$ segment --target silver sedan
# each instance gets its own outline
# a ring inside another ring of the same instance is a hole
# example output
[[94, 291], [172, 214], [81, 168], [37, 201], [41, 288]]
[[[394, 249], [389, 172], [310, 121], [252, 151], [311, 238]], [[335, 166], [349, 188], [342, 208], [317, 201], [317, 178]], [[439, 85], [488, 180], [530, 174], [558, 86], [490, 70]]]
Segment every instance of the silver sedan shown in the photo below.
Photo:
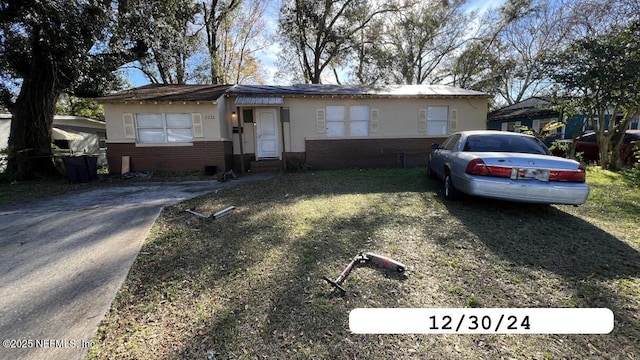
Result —
[[428, 170], [429, 177], [443, 179], [445, 199], [455, 200], [463, 194], [511, 201], [546, 204], [562, 204], [579, 205], [585, 203], [590, 190], [585, 182], [586, 176], [585, 169], [576, 161], [553, 156], [544, 143], [532, 136], [509, 132], [485, 130], [481, 131], [469, 131], [454, 133], [440, 145], [434, 144], [429, 155]]

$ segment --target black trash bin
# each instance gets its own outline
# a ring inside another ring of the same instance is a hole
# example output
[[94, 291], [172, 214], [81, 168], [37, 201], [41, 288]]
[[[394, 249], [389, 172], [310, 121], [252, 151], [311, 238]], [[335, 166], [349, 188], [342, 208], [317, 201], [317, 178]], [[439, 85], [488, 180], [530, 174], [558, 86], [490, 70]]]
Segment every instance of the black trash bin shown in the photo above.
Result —
[[98, 167], [97, 163], [98, 161], [98, 156], [87, 156], [87, 164], [90, 182], [98, 179], [97, 171]]
[[64, 163], [68, 178], [73, 183], [86, 183], [97, 179], [97, 157], [93, 156], [82, 155], [78, 156], [70, 156], [64, 158]]
[[208, 176], [217, 174], [217, 166], [205, 166], [205, 175], [209, 175]]

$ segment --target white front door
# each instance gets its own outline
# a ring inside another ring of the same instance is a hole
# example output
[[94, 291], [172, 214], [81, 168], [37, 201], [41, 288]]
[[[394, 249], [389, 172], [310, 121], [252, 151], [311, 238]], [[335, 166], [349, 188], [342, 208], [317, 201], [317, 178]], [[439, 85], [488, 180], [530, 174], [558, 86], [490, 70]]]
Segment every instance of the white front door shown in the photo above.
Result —
[[257, 159], [272, 158], [279, 158], [279, 150], [277, 132], [277, 122], [276, 109], [270, 108], [256, 109], [256, 155]]

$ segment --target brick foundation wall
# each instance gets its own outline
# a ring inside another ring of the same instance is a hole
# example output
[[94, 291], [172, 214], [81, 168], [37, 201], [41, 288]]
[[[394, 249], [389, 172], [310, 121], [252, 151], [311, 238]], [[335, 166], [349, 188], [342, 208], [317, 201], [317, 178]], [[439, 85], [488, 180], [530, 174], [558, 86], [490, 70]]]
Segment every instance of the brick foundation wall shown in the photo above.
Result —
[[[287, 163], [305, 163], [305, 152], [288, 152], [284, 155], [286, 155], [286, 159]], [[252, 153], [248, 154], [244, 154], [245, 164], [245, 171], [249, 171], [251, 167], [250, 164], [253, 161], [255, 161], [255, 154]], [[241, 162], [240, 164], [241, 157], [239, 154], [235, 154], [233, 160], [233, 170], [239, 173], [241, 170]]]
[[205, 166], [216, 166], [219, 172], [233, 168], [232, 142], [218, 141], [215, 142], [194, 142], [192, 146], [179, 146], [137, 147], [131, 143], [107, 143], [107, 155], [110, 173], [117, 174], [121, 173], [121, 162], [122, 156], [130, 156], [130, 171], [156, 171], [179, 172], [204, 171]]
[[[368, 168], [375, 167], [393, 167], [400, 166], [403, 161], [405, 166], [426, 166], [428, 154], [431, 150], [431, 143], [443, 143], [444, 138], [406, 138], [402, 139], [354, 139], [332, 140], [305, 140], [306, 156], [306, 162], [314, 169], [332, 169], [356, 167]], [[404, 153], [404, 161], [400, 155]]]

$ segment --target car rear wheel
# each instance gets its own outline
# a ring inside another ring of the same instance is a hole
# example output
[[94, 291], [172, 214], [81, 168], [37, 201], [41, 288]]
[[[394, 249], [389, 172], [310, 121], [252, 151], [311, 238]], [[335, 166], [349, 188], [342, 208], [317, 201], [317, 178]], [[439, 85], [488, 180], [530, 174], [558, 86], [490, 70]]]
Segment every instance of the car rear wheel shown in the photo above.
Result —
[[445, 175], [444, 184], [444, 193], [445, 199], [454, 201], [455, 200], [459, 199], [460, 195], [459, 191], [455, 188], [452, 182], [450, 173], [448, 171]]

